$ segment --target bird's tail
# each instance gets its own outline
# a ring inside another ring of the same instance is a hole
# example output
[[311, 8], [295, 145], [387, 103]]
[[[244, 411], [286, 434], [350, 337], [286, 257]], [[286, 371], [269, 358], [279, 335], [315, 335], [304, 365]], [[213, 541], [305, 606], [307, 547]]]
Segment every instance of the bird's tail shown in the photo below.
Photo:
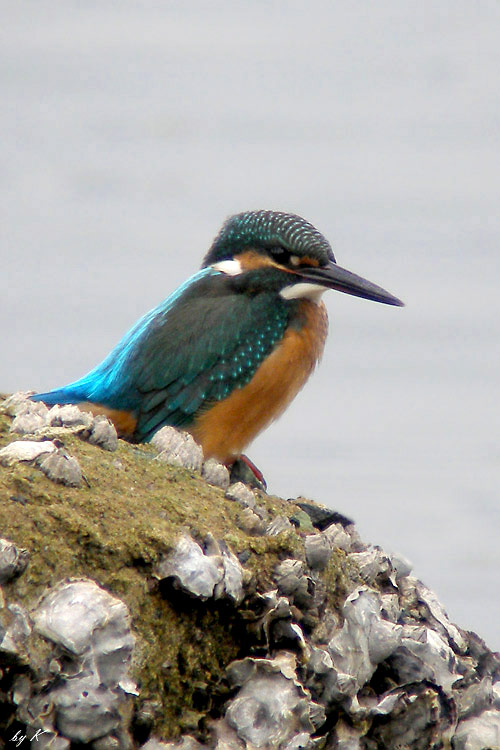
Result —
[[74, 386], [66, 386], [61, 388], [50, 390], [52, 391], [31, 395], [31, 400], [39, 402], [40, 401], [48, 405], [53, 405], [57, 404], [61, 405], [68, 404], [77, 404], [88, 399], [80, 387], [80, 389]]

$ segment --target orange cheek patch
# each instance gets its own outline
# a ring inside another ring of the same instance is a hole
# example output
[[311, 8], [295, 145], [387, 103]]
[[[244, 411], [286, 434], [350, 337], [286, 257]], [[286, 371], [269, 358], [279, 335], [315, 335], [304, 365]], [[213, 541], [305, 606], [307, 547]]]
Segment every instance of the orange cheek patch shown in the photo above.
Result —
[[214, 457], [223, 462], [227, 462], [239, 455], [243, 450], [270, 422], [279, 417], [306, 382], [322, 354], [328, 328], [328, 321], [325, 307], [305, 300], [301, 304], [300, 311], [304, 322], [300, 328], [290, 327], [280, 343], [266, 360], [260, 365], [252, 379], [246, 386], [236, 389], [225, 399], [203, 413], [189, 430], [197, 442], [202, 445], [205, 458]]
[[301, 256], [300, 261], [300, 263], [298, 267], [302, 266], [311, 267], [319, 267], [319, 261], [316, 259], [309, 256]]
[[248, 250], [235, 256], [235, 260], [239, 261], [241, 268], [245, 271], [268, 267], [282, 268], [280, 265], [274, 262], [267, 256], [252, 250]]

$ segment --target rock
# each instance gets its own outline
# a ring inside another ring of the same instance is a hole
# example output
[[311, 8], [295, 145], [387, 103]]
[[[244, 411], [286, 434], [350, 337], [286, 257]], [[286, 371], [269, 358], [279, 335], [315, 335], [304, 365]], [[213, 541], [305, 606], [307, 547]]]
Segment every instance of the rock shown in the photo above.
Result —
[[16, 603], [8, 604], [8, 609], [11, 614], [11, 622], [9, 630], [15, 640], [20, 641], [25, 641], [31, 634], [32, 630], [29, 616], [25, 608]]
[[487, 675], [481, 682], [477, 676], [469, 673], [461, 682], [457, 683], [456, 687], [461, 689], [456, 690], [457, 711], [459, 719], [465, 719], [478, 715], [483, 711], [494, 705], [494, 693], [491, 679]]
[[[2, 662], [2, 653], [8, 657], [18, 659], [20, 663], [24, 664], [26, 659], [26, 651], [27, 641], [32, 631], [29, 616], [26, 610], [20, 605], [16, 603], [8, 604], [6, 611], [0, 612], [0, 665]], [[26, 682], [25, 680], [22, 689], [26, 690]], [[21, 677], [18, 686], [21, 687]]]
[[72, 741], [88, 742], [109, 734], [119, 727], [120, 722], [119, 697], [110, 690], [101, 688], [95, 673], [87, 675], [82, 672], [77, 678], [66, 681], [63, 685], [53, 690], [51, 695], [56, 711], [56, 725], [59, 732]]
[[154, 436], [151, 441], [152, 445], [159, 450], [158, 460], [163, 461], [169, 464], [183, 467], [195, 471], [201, 472], [203, 463], [203, 453], [201, 447], [197, 444], [189, 433], [180, 431], [170, 426], [166, 426], [159, 430]]
[[81, 469], [76, 458], [70, 456], [62, 449], [58, 449], [56, 452], [46, 456], [42, 456], [38, 464], [42, 472], [51, 480], [71, 487], [78, 487], [82, 485], [83, 477]]
[[0, 584], [3, 584], [13, 578], [22, 574], [28, 565], [29, 557], [28, 549], [18, 548], [11, 542], [5, 539], [0, 539]]
[[31, 734], [31, 746], [30, 750], [70, 750], [70, 746], [71, 744], [69, 740], [62, 737], [58, 734], [49, 730], [33, 730]]
[[[18, 643], [14, 639], [12, 635], [0, 620], [0, 655], [9, 658], [17, 657], [21, 654], [21, 649]], [[13, 701], [14, 699], [14, 692], [13, 694]]]
[[460, 723], [455, 734], [453, 739], [454, 745], [454, 750], [496, 750], [500, 750], [500, 712], [491, 710], [485, 711], [480, 715], [469, 719]]
[[379, 546], [370, 546], [362, 552], [354, 552], [349, 555], [349, 559], [358, 566], [362, 579], [368, 583], [372, 583], [376, 581], [382, 583], [389, 581], [396, 588], [396, 576], [389, 557]]
[[254, 494], [246, 485], [241, 482], [234, 483], [236, 484], [231, 484], [225, 494], [225, 497], [238, 503], [243, 507], [247, 507], [255, 511], [256, 507], [256, 502]]
[[18, 434], [25, 434], [34, 433], [41, 429], [47, 425], [47, 419], [49, 411], [45, 404], [27, 400], [18, 403], [16, 407], [16, 416], [11, 425], [10, 432]]
[[[393, 654], [402, 641], [402, 626], [384, 620], [381, 615], [382, 603], [380, 594], [365, 587], [359, 587], [347, 597], [343, 610], [345, 620], [341, 631], [329, 641], [328, 650], [337, 673], [346, 676], [345, 682], [346, 694], [353, 695], [371, 678], [378, 664]], [[344, 692], [344, 688], [340, 684], [340, 692]]]
[[293, 559], [286, 559], [279, 564], [276, 568], [273, 576], [280, 594], [286, 595], [291, 602], [301, 609], [308, 609], [312, 607], [314, 602], [314, 595], [315, 584], [311, 578], [304, 570], [304, 565], [301, 561]]
[[265, 533], [269, 536], [276, 536], [284, 532], [293, 530], [293, 526], [289, 520], [286, 516], [278, 516], [269, 523], [266, 528]]
[[427, 609], [427, 620], [431, 625], [435, 629], [443, 635], [459, 653], [465, 653], [467, 646], [467, 642], [456, 626], [451, 623], [444, 609], [438, 600], [435, 593], [421, 582], [417, 580], [416, 585], [416, 593], [422, 603]]
[[215, 586], [222, 581], [224, 573], [222, 561], [219, 556], [213, 556], [205, 554], [200, 545], [187, 535], [183, 535], [178, 541], [174, 551], [160, 562], [155, 569], [155, 575], [161, 580], [171, 578], [180, 589], [198, 598], [207, 599], [214, 595]]
[[[58, 730], [65, 738], [75, 742], [88, 742], [103, 738], [123, 726], [123, 708], [126, 701], [126, 692], [130, 691], [128, 672], [130, 668], [135, 640], [131, 632], [129, 612], [125, 604], [89, 580], [75, 580], [61, 583], [43, 597], [34, 613], [35, 630], [56, 645], [55, 654], [59, 654], [62, 646], [69, 655], [69, 663], [61, 671], [57, 681], [47, 695], [55, 709], [55, 723]], [[30, 715], [36, 716], [35, 705], [32, 699], [27, 710]]]
[[[71, 653], [78, 656], [92, 652], [97, 664], [103, 684], [118, 682], [126, 673], [134, 642], [130, 629], [130, 618], [126, 605], [90, 580], [83, 579], [63, 582], [45, 594], [34, 613], [35, 629], [46, 638], [62, 646]], [[117, 650], [121, 652], [118, 661], [114, 664]], [[127, 653], [126, 660], [120, 657]]]
[[1, 412], [13, 417], [27, 409], [29, 404], [36, 403], [30, 401], [30, 396], [33, 395], [34, 391], [19, 391], [12, 394], [3, 401], [0, 407]]
[[321, 570], [325, 568], [332, 554], [332, 546], [327, 536], [320, 534], [313, 534], [305, 537], [304, 541], [306, 558], [308, 565], [313, 569]]
[[219, 542], [218, 544], [222, 560], [224, 572], [222, 581], [215, 586], [214, 594], [216, 599], [225, 598], [231, 599], [235, 604], [239, 604], [243, 598], [243, 569], [238, 559], [231, 551], [224, 542]]
[[58, 450], [56, 446], [52, 441], [41, 441], [39, 442], [22, 440], [24, 441], [15, 441], [9, 444], [0, 450], [0, 464], [7, 466], [11, 465], [17, 462], [32, 462], [39, 458], [45, 454], [54, 453]]
[[92, 742], [92, 750], [120, 750], [124, 746], [116, 736], [107, 735], [107, 736], [97, 739]]
[[264, 535], [266, 530], [266, 525], [257, 513], [255, 513], [250, 507], [244, 507], [239, 515], [237, 523], [239, 528], [250, 535]]
[[370, 732], [370, 737], [375, 747], [388, 748], [411, 748], [417, 750], [435, 750], [453, 747], [451, 743], [456, 723], [452, 702], [438, 689], [430, 684], [420, 683], [408, 685], [402, 692], [401, 699], [383, 721], [375, 721]]
[[279, 592], [287, 596], [291, 596], [301, 587], [301, 583], [305, 578], [302, 561], [293, 559], [287, 559], [278, 564], [274, 572], [274, 579], [278, 587]]
[[118, 438], [116, 429], [114, 425], [107, 417], [101, 415], [95, 417], [92, 423], [88, 439], [89, 443], [96, 445], [105, 450], [110, 451], [116, 451], [118, 444]]
[[93, 420], [93, 416], [88, 412], [80, 410], [76, 405], [67, 404], [65, 405], [54, 405], [49, 411], [47, 417], [47, 422], [49, 426], [56, 427], [65, 427], [69, 428], [80, 427], [83, 429], [88, 429], [92, 426]]
[[396, 580], [398, 582], [403, 578], [409, 576], [412, 570], [413, 566], [411, 562], [405, 556], [398, 553], [393, 553], [390, 557], [391, 564], [395, 572]]
[[[411, 574], [411, 566], [404, 558], [363, 542], [354, 526], [323, 508], [317, 518], [311, 501], [308, 513], [279, 498], [252, 492], [243, 485], [229, 487], [226, 496], [185, 472], [164, 472], [147, 446], [137, 449], [119, 440], [113, 457], [75, 439], [75, 435], [99, 443], [97, 427], [108, 429], [107, 419], [96, 417], [89, 428], [76, 411], [55, 410], [62, 424], [37, 428], [37, 440], [17, 440], [0, 451], [0, 527], [9, 530], [9, 540], [0, 541], [0, 664], [0, 737], [9, 736], [11, 727], [25, 727], [34, 750], [64, 750], [84, 746], [90, 750], [176, 750], [268, 750], [393, 750], [482, 749], [499, 747], [500, 659], [479, 637], [452, 624], [436, 595]], [[60, 441], [45, 438], [66, 434], [74, 457], [92, 465], [92, 492], [53, 485], [34, 469], [50, 458], [69, 460]], [[0, 438], [4, 444], [13, 418], [37, 413], [26, 396], [13, 398], [0, 418]], [[30, 564], [26, 565], [23, 547], [30, 548]], [[215, 461], [204, 466], [220, 470]], [[135, 628], [132, 636], [129, 607]]]
[[331, 748], [337, 750], [362, 750], [361, 740], [362, 730], [351, 726], [341, 719], [335, 727], [332, 734], [332, 739]]
[[90, 442], [107, 450], [116, 450], [118, 440], [115, 427], [105, 415], [93, 417], [91, 413], [83, 410], [75, 405], [55, 405], [50, 409], [42, 402], [34, 402], [21, 393], [14, 395], [5, 401], [2, 407], [2, 411], [15, 416], [9, 431], [18, 434], [35, 434], [40, 437], [53, 438], [57, 436], [63, 436], [65, 432], [76, 433]]
[[238, 739], [246, 743], [246, 747], [269, 748], [278, 748], [307, 747], [312, 735], [326, 718], [322, 707], [311, 700], [309, 695], [297, 678], [295, 656], [282, 651], [273, 659], [261, 659], [249, 658], [231, 663], [227, 670], [230, 683], [234, 686], [240, 688], [234, 699], [228, 705], [224, 721], [229, 729], [233, 730], [235, 747]]
[[146, 744], [142, 745], [140, 750], [200, 750], [207, 746], [202, 745], [193, 738], [188, 736], [184, 736], [179, 741], [171, 742], [163, 742], [153, 738], [149, 739]]
[[428, 680], [450, 692], [453, 684], [460, 677], [456, 656], [443, 637], [433, 630], [423, 626], [413, 625], [415, 626], [405, 625], [400, 630], [400, 644], [393, 654], [390, 663], [397, 673], [400, 682], [417, 682]]
[[347, 527], [348, 531], [339, 522], [331, 525], [323, 532], [323, 535], [329, 542], [333, 549], [337, 548], [348, 552], [353, 551], [353, 533], [354, 527], [351, 525]]
[[184, 534], [179, 539], [173, 552], [162, 559], [155, 569], [155, 575], [161, 580], [171, 579], [176, 587], [188, 594], [204, 600], [214, 597], [215, 599], [228, 598], [237, 603], [243, 598], [243, 570], [238, 560], [223, 542], [217, 543], [210, 535], [207, 541], [205, 550], [189, 536]]
[[57, 446], [55, 442], [47, 440], [33, 441], [21, 440], [23, 441], [14, 441], [0, 450], [0, 464], [7, 466], [20, 462], [33, 463], [50, 479], [56, 482], [76, 487], [81, 485], [83, 478], [82, 473], [77, 460], [67, 454], [63, 448]]
[[311, 645], [309, 656], [306, 667], [304, 684], [311, 692], [314, 697], [327, 709], [335, 705], [341, 705], [346, 695], [355, 693], [355, 678], [337, 672], [332, 657], [328, 651], [324, 648]]
[[450, 622], [443, 608], [432, 591], [416, 578], [407, 576], [398, 580], [398, 586], [401, 594], [404, 611], [418, 611], [420, 616], [424, 618], [430, 626], [445, 637], [452, 645], [457, 652], [464, 653], [467, 648], [467, 641], [455, 625]]
[[226, 490], [229, 486], [229, 472], [227, 467], [212, 458], [204, 462], [202, 469], [202, 478], [208, 483]]

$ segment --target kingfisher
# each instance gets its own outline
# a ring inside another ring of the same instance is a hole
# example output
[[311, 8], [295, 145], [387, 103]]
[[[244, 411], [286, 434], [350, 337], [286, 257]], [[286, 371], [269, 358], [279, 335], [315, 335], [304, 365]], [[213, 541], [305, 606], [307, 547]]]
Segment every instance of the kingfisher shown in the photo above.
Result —
[[389, 305], [402, 306], [402, 301], [380, 287], [337, 265], [330, 243], [311, 223], [296, 215], [267, 209], [236, 214], [225, 222], [203, 260], [201, 269], [136, 323], [101, 363], [80, 379], [65, 386], [31, 397], [48, 405], [73, 403], [94, 414], [106, 414], [115, 425], [120, 436], [132, 442], [148, 442], [162, 426], [171, 425], [189, 432], [202, 447], [205, 459], [212, 457], [230, 466], [256, 436], [283, 412], [308, 379], [322, 355], [328, 330], [327, 312], [321, 297], [325, 291], [331, 289]]

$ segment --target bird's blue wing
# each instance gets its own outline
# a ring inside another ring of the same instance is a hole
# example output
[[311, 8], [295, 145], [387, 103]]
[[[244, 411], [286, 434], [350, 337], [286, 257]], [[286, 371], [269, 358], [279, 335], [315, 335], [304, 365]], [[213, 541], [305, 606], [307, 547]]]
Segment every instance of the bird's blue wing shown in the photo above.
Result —
[[141, 347], [137, 352], [137, 371], [132, 374], [135, 386], [140, 394], [140, 406], [137, 413], [136, 438], [146, 441], [162, 425], [188, 426], [195, 418], [196, 413], [207, 405], [226, 398], [235, 389], [248, 383], [261, 363], [283, 337], [289, 320], [290, 306], [286, 303], [276, 302], [275, 295], [260, 293], [253, 296], [235, 293], [230, 278], [221, 275], [188, 290], [169, 311], [165, 317], [150, 327]]
[[162, 425], [189, 426], [200, 408], [225, 398], [235, 389], [248, 383], [260, 364], [284, 335], [290, 317], [290, 304], [265, 291], [252, 295], [238, 293], [231, 277], [207, 267], [191, 278], [172, 295], [138, 322], [100, 365], [79, 381], [47, 394], [39, 394], [38, 398], [49, 403], [72, 403], [83, 401], [98, 403], [112, 409], [132, 411], [137, 420], [135, 439], [146, 442]]

